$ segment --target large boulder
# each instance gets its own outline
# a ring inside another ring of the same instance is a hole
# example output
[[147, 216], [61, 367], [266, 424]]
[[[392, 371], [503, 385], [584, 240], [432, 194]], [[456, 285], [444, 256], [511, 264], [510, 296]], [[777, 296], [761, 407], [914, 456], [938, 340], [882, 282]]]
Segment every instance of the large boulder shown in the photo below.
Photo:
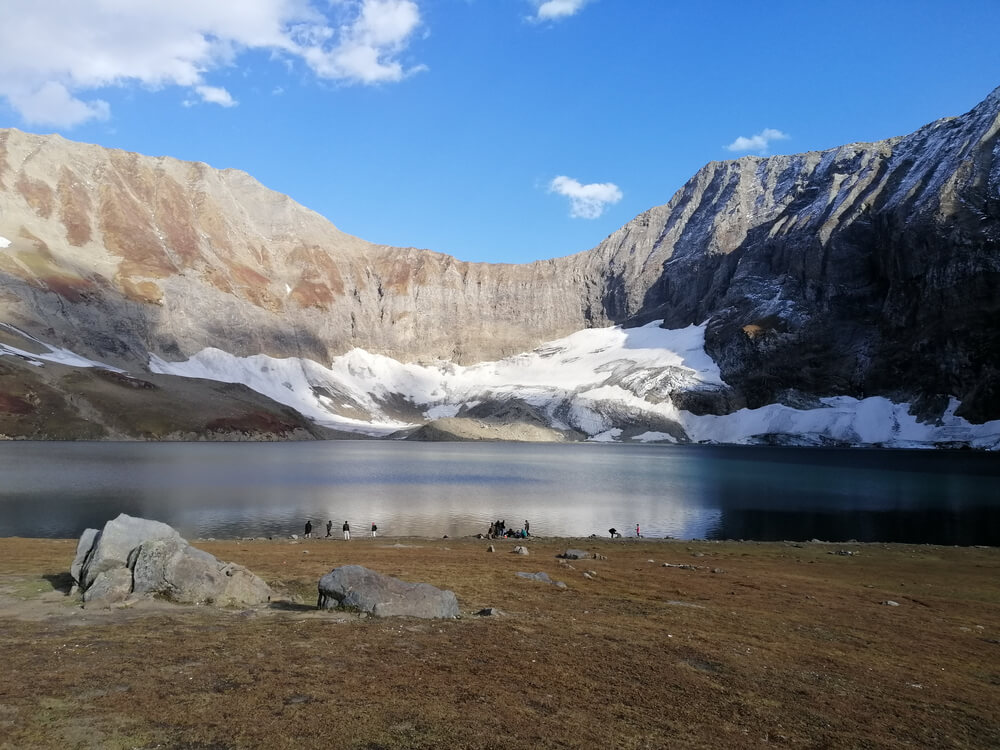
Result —
[[459, 614], [457, 598], [453, 592], [439, 589], [426, 583], [410, 583], [387, 576], [358, 565], [350, 565], [337, 568], [322, 577], [318, 585], [319, 592], [318, 609], [331, 609], [342, 607], [354, 609], [380, 617], [407, 616], [422, 618], [456, 618]]
[[[90, 529], [86, 530], [81, 537], [73, 567], [79, 567], [80, 575], [76, 579], [81, 588], [85, 590], [89, 588], [100, 573], [114, 568], [127, 567], [129, 554], [144, 542], [155, 539], [180, 538], [180, 534], [166, 523], [128, 516], [123, 513], [116, 518], [106, 523], [100, 532]], [[84, 551], [85, 542], [88, 538], [92, 541], [90, 550]]]
[[210, 603], [219, 605], [260, 604], [270, 600], [271, 591], [263, 581], [243, 566], [223, 563], [208, 553], [190, 546], [182, 538], [149, 540], [135, 550], [132, 565], [133, 594], [155, 593], [178, 603]]
[[271, 590], [261, 579], [242, 566], [222, 562], [208, 553], [192, 547], [170, 525], [120, 514], [101, 530], [87, 529], [80, 539], [71, 572], [81, 591], [84, 602], [106, 606], [132, 597], [156, 594], [180, 603], [209, 603], [223, 606], [261, 604], [270, 600]]

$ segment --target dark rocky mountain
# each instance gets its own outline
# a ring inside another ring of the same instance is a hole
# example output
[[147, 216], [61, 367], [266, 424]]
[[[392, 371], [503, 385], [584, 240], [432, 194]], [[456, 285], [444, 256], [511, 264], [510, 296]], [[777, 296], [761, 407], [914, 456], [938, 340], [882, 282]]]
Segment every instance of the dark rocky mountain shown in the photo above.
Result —
[[[443, 360], [466, 365], [516, 354], [582, 329], [619, 324], [629, 327], [663, 319], [666, 329], [705, 323], [704, 346], [721, 370], [724, 387], [679, 387], [659, 396], [690, 415], [724, 414], [779, 403], [805, 410], [832, 396], [881, 397], [903, 404], [929, 425], [959, 402], [955, 414], [974, 424], [1000, 419], [1000, 88], [966, 115], [933, 122], [909, 136], [790, 156], [748, 157], [704, 166], [667, 204], [641, 214], [592, 250], [569, 257], [523, 265], [465, 263], [430, 251], [373, 245], [340, 232], [322, 217], [265, 188], [241, 172], [120, 152], [12, 130], [0, 131], [0, 320], [9, 325], [0, 344], [21, 351], [33, 339], [147, 378], [151, 356], [176, 363], [211, 347], [239, 357], [301, 358], [325, 365], [356, 347], [404, 362]], [[0, 405], [0, 433], [58, 437], [61, 428], [45, 415], [13, 402]], [[84, 397], [47, 375], [46, 391], [79, 420], [100, 426], [103, 396]], [[8, 393], [36, 391], [37, 369], [0, 356], [0, 380]], [[122, 424], [104, 435], [162, 438], [178, 431]], [[268, 418], [305, 433], [275, 403]], [[185, 423], [184, 434], [204, 434], [205, 426]], [[158, 375], [168, 392], [171, 375]]]

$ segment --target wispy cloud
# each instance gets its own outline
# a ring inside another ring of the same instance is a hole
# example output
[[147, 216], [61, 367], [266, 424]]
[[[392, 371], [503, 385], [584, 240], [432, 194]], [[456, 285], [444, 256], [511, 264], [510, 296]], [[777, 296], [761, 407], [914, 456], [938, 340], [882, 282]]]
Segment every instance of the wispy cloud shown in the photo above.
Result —
[[346, 83], [375, 84], [398, 81], [425, 68], [419, 65], [405, 66], [400, 58], [422, 23], [417, 0], [134, 0], [124, 3], [119, 0], [5, 0], [9, 8], [0, 27], [0, 95], [29, 123], [70, 127], [111, 116], [108, 103], [95, 95], [102, 87], [138, 85], [154, 90], [169, 86], [185, 87], [192, 95], [184, 103], [200, 101], [232, 108], [237, 102], [229, 91], [209, 80], [212, 73], [237, 64], [240, 54], [253, 50], [269, 51], [277, 60], [301, 60], [319, 77]]
[[766, 128], [759, 133], [749, 137], [741, 136], [725, 147], [728, 150], [734, 152], [756, 152], [760, 154], [767, 154], [771, 141], [789, 139], [789, 135], [779, 130]]
[[583, 184], [572, 178], [565, 176], [558, 176], [552, 180], [549, 186], [549, 191], [568, 197], [570, 201], [570, 216], [574, 218], [597, 219], [608, 205], [617, 203], [622, 199], [623, 194], [619, 187], [612, 183], [599, 183]]
[[204, 102], [217, 104], [224, 107], [235, 107], [237, 103], [226, 89], [213, 86], [200, 85], [195, 87], [196, 92]]
[[587, 4], [590, 0], [531, 0], [536, 7], [535, 15], [530, 17], [530, 20], [538, 22], [553, 21], [568, 17], [574, 15]]

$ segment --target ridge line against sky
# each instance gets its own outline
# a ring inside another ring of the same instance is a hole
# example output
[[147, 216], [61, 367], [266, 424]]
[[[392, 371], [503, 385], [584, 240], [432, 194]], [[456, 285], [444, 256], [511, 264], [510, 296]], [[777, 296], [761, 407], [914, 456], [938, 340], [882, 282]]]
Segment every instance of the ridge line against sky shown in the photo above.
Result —
[[903, 135], [935, 119], [965, 113], [1000, 83], [1000, 49], [986, 29], [1000, 28], [1000, 3], [885, 0], [875, 5], [848, 0], [823, 8], [776, 0], [763, 12], [729, 0], [694, 5], [644, 0], [210, 0], [6, 0], [0, 10], [0, 124], [118, 148], [237, 168], [325, 216], [343, 230], [376, 243], [430, 248], [468, 261], [523, 262], [585, 251], [638, 214], [665, 201], [706, 162], [749, 154], [794, 153]]

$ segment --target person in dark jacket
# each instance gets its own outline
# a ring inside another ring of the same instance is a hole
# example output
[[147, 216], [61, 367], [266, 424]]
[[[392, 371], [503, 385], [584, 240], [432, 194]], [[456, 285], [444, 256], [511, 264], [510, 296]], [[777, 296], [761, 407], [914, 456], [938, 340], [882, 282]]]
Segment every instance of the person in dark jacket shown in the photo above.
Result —
[[343, 526], [343, 530], [344, 540], [350, 540], [350, 530], [349, 523], [345, 520]]

